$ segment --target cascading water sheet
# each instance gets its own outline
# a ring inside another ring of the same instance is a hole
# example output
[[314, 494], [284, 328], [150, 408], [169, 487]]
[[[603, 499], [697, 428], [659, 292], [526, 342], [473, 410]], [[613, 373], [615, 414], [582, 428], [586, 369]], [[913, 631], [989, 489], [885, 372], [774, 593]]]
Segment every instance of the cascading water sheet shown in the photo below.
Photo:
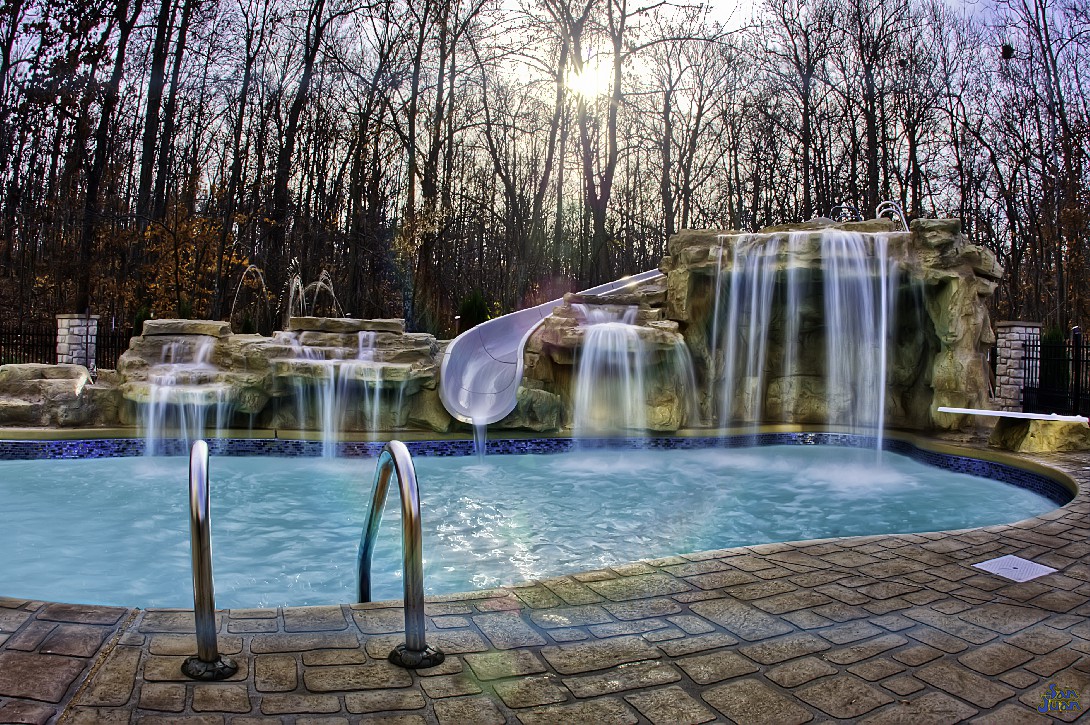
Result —
[[232, 410], [226, 386], [215, 379], [219, 370], [212, 361], [216, 342], [214, 338], [202, 337], [192, 344], [174, 341], [163, 346], [160, 362], [148, 371], [148, 402], [140, 407], [140, 427], [144, 434], [146, 455], [155, 455], [162, 452], [162, 441], [167, 438], [182, 439], [187, 450], [192, 442], [206, 436], [210, 410], [214, 416], [215, 432], [218, 437], [230, 418]]
[[627, 430], [643, 433], [646, 428], [646, 394], [644, 368], [646, 357], [635, 321], [638, 310], [637, 306], [585, 305], [573, 305], [585, 317], [584, 336], [576, 368], [575, 381], [573, 433], [578, 437], [611, 434]]
[[[713, 367], [718, 373], [718, 422], [723, 427], [744, 424], [755, 426], [772, 419], [788, 422], [815, 422], [815, 396], [820, 396], [824, 422], [858, 431], [878, 431], [879, 441], [884, 420], [889, 336], [893, 327], [898, 274], [888, 252], [888, 236], [831, 228], [813, 232], [725, 235], [720, 238], [710, 351]], [[723, 246], [734, 246], [729, 269], [724, 269]], [[824, 356], [814, 355], [813, 344], [822, 344]], [[820, 265], [811, 266], [815, 255]]]

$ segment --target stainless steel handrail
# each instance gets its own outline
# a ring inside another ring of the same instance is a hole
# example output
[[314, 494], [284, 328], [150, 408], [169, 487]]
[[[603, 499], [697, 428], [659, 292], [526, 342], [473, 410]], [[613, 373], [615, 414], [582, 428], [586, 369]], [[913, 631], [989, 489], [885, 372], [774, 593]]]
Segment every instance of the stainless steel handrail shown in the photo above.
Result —
[[238, 668], [234, 661], [218, 652], [215, 614], [215, 601], [212, 572], [208, 475], [208, 448], [205, 440], [194, 441], [191, 451], [189, 486], [192, 574], [194, 596], [194, 612], [197, 648], [197, 655], [187, 658], [182, 665], [182, 672], [189, 677], [202, 680], [220, 680], [235, 674]]
[[858, 208], [849, 204], [842, 203], [832, 207], [830, 211], [830, 218], [835, 222], [839, 223], [848, 222], [863, 221], [863, 217]]
[[358, 600], [362, 603], [371, 601], [371, 562], [387, 496], [389, 480], [392, 474], [397, 474], [401, 502], [405, 630], [406, 642], [398, 645], [390, 652], [389, 659], [392, 663], [408, 668], [425, 668], [440, 664], [446, 656], [439, 648], [428, 646], [425, 640], [425, 629], [421, 523], [419, 494], [413, 462], [407, 447], [401, 441], [391, 440], [383, 448], [378, 458], [368, 518], [362, 534], [358, 558]]
[[879, 219], [886, 215], [890, 216], [892, 220], [900, 225], [903, 231], [909, 231], [908, 221], [900, 204], [893, 200], [885, 200], [878, 205], [875, 212], [875, 218]]

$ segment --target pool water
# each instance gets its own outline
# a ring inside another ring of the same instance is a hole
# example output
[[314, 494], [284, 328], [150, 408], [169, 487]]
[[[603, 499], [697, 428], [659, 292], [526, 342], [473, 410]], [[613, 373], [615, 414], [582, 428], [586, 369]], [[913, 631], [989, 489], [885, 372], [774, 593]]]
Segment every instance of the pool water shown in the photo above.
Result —
[[[947, 530], [1013, 522], [1056, 508], [1046, 497], [1008, 484], [933, 468], [896, 454], [854, 449], [828, 446], [773, 446], [747, 449], [659, 450], [606, 450], [551, 454], [415, 459], [422, 499], [426, 592], [448, 593], [576, 572], [644, 558], [770, 542], [859, 535]], [[0, 595], [48, 600], [150, 607], [191, 607], [187, 459], [180, 457], [0, 462]], [[375, 459], [213, 457], [210, 464], [214, 577], [218, 607], [260, 607], [340, 603], [354, 601], [357, 550], [374, 472]], [[401, 598], [400, 507], [392, 485], [374, 563], [372, 589], [375, 599]]]

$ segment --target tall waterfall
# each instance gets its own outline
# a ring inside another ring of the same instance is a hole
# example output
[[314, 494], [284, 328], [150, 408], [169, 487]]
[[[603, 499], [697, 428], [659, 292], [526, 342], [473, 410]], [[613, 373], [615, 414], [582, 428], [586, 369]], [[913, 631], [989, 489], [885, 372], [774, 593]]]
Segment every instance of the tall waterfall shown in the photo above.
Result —
[[813, 422], [819, 416], [829, 424], [876, 435], [880, 446], [885, 414], [888, 342], [893, 328], [894, 303], [898, 286], [898, 272], [888, 253], [888, 236], [829, 229], [818, 232], [794, 232], [787, 234], [750, 234], [733, 237], [734, 255], [728, 270], [720, 253], [709, 339], [718, 395], [718, 424], [723, 427], [774, 421]]

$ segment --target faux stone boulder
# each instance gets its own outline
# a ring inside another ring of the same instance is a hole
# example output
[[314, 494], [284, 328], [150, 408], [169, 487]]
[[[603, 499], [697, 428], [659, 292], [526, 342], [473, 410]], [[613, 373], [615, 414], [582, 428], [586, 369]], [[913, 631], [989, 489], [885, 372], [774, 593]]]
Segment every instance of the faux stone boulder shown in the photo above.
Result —
[[194, 335], [220, 338], [229, 337], [232, 333], [229, 323], [220, 321], [177, 319], [154, 319], [144, 321], [142, 336], [161, 336], [165, 335], [178, 336], [189, 336]]
[[[333, 384], [342, 400], [337, 403], [345, 430], [398, 429], [407, 426], [417, 393], [436, 388], [438, 345], [431, 335], [404, 332], [404, 321], [298, 317], [290, 320], [291, 331], [277, 332], [271, 337], [249, 334], [231, 335], [226, 323], [177, 320], [150, 320], [143, 335], [134, 337], [118, 364], [120, 394], [126, 402], [119, 413], [124, 423], [136, 424], [142, 410], [154, 401], [205, 406], [225, 406], [241, 425], [276, 428], [316, 429], [322, 424], [316, 407], [323, 390]], [[445, 429], [439, 415], [428, 415], [426, 428]]]
[[1007, 450], [1024, 453], [1043, 453], [1081, 451], [1090, 450], [1090, 427], [1087, 423], [1011, 418], [999, 418], [989, 440], [990, 445]]
[[527, 429], [540, 432], [556, 431], [561, 428], [564, 417], [563, 402], [560, 395], [541, 389], [524, 386], [518, 387], [516, 408], [503, 419], [494, 425], [498, 429]]
[[405, 333], [405, 320], [400, 318], [390, 319], [323, 318], [317, 317], [290, 317], [286, 331], [292, 332], [307, 331], [315, 331], [342, 334], [353, 334], [361, 332], [387, 332], [401, 334]]
[[94, 386], [91, 381], [88, 369], [82, 365], [11, 364], [0, 366], [0, 425], [72, 427], [96, 423], [115, 423], [116, 397], [109, 385]]
[[[699, 389], [718, 388], [722, 373], [713, 357], [712, 320], [716, 312], [716, 293], [730, 283], [729, 274], [738, 246], [760, 237], [779, 240], [781, 250], [791, 247], [792, 255], [780, 255], [775, 274], [782, 280], [789, 271], [806, 269], [813, 279], [822, 275], [821, 235], [829, 227], [863, 233], [865, 243], [874, 248], [880, 238], [898, 267], [902, 315], [894, 321], [887, 359], [886, 425], [923, 429], [957, 426], [956, 420], [932, 413], [937, 406], [984, 407], [988, 399], [986, 353], [993, 341], [987, 304], [1003, 271], [990, 251], [965, 240], [958, 220], [915, 220], [909, 232], [897, 231], [889, 219], [835, 225], [829, 220], [763, 229], [759, 234], [711, 230], [682, 230], [668, 241], [669, 254], [659, 266], [666, 274], [664, 318], [678, 322], [694, 360]], [[757, 382], [764, 387], [754, 393], [762, 403], [760, 411], [734, 410], [734, 415], [759, 416], [762, 422], [824, 423], [836, 417], [836, 411], [828, 410], [830, 396], [823, 375], [825, 313], [820, 304], [807, 312], [804, 301], [797, 334], [800, 353], [818, 352], [795, 370], [784, 370], [774, 361]], [[705, 400], [705, 418], [714, 418], [714, 400]], [[768, 361], [782, 359], [782, 349], [769, 349]], [[913, 306], [919, 297], [925, 301], [921, 310]]]

